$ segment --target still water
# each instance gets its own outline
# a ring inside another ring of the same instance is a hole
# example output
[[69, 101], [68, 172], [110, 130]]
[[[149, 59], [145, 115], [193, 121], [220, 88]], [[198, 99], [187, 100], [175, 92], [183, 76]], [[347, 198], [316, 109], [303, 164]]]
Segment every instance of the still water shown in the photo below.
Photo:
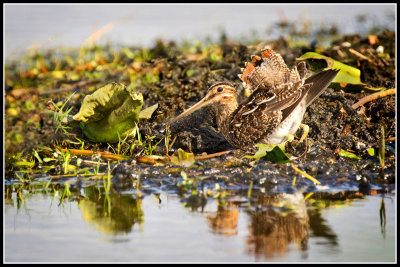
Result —
[[[119, 193], [113, 192], [105, 193], [97, 187], [90, 187], [66, 190], [58, 187], [30, 191], [8, 187], [4, 213], [5, 217], [5, 262], [12, 262], [392, 262], [396, 261], [395, 246], [395, 195], [391, 193], [383, 195], [376, 193], [366, 196], [358, 192], [315, 193], [310, 195], [300, 193], [256, 194], [250, 202], [246, 197], [237, 195], [222, 199], [212, 197], [201, 203], [182, 198], [179, 194], [165, 190], [153, 193], [139, 193], [134, 190]], [[379, 216], [383, 203], [386, 217]]]

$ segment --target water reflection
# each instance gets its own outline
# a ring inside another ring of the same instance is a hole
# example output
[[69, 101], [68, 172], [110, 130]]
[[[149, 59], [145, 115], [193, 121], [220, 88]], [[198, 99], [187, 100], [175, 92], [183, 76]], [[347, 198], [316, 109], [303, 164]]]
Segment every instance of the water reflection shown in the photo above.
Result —
[[[247, 245], [247, 252], [258, 257], [272, 258], [277, 257], [284, 257], [289, 251], [294, 250], [305, 252], [309, 249], [309, 237], [320, 238], [318, 243], [329, 247], [334, 250], [338, 248], [339, 244], [337, 235], [323, 217], [322, 212], [325, 208], [333, 207], [338, 208], [342, 206], [347, 205], [357, 199], [359, 200], [364, 199], [365, 195], [359, 192], [344, 191], [334, 193], [324, 192], [312, 193], [307, 195], [302, 193], [265, 195], [266, 194], [258, 194], [249, 202], [245, 205], [232, 201], [228, 201], [222, 205], [219, 205], [216, 212], [212, 215], [207, 215], [208, 223], [214, 234], [229, 236], [238, 234], [238, 222], [239, 214], [242, 210], [249, 216], [249, 220], [248, 224], [249, 234], [246, 239]], [[307, 253], [303, 253], [302, 255], [307, 258]], [[380, 212], [383, 213], [384, 205]]]
[[[317, 243], [338, 254], [342, 244], [339, 243], [338, 233], [333, 230], [334, 225], [330, 225], [324, 217], [323, 211], [331, 207], [338, 208], [342, 206], [347, 206], [355, 200], [364, 200], [366, 195], [377, 195], [376, 190], [369, 190], [330, 192], [302, 193], [301, 192], [291, 193], [268, 194], [255, 190], [250, 200], [246, 198], [247, 190], [232, 191], [226, 190], [226, 199], [214, 199], [198, 193], [192, 196], [189, 191], [178, 191], [178, 195], [185, 209], [189, 212], [204, 213], [212, 234], [224, 236], [239, 236], [239, 220], [241, 213], [245, 214], [248, 233], [245, 239], [247, 254], [260, 258], [272, 259], [278, 257], [284, 258], [289, 252], [296, 251], [302, 255], [302, 259], [308, 258], [311, 238], [318, 239]], [[209, 203], [217, 203], [216, 211], [209, 211]]]
[[[224, 246], [223, 242], [230, 242], [239, 238], [239, 242], [245, 246], [244, 254], [259, 260], [267, 259], [272, 260], [279, 258], [286, 259], [292, 255], [300, 255], [302, 260], [315, 259], [316, 245], [323, 255], [328, 252], [340, 256], [344, 248], [343, 234], [351, 233], [351, 223], [364, 224], [359, 218], [348, 217], [350, 232], [341, 232], [332, 221], [328, 222], [325, 210], [332, 207], [337, 208], [348, 205], [356, 200], [364, 202], [366, 199], [364, 193], [347, 191], [332, 193], [327, 192], [305, 193], [296, 192], [292, 194], [284, 193], [268, 194], [254, 190], [250, 198], [245, 197], [247, 192], [234, 191], [228, 192], [226, 198], [218, 198], [214, 199], [200, 194], [194, 195], [176, 194], [177, 203], [181, 203], [184, 208], [179, 209], [180, 219], [187, 217], [190, 213], [205, 219], [212, 236], [224, 236], [218, 240]], [[76, 185], [51, 185], [47, 187], [20, 185], [6, 186], [5, 195], [6, 205], [15, 205], [17, 209], [24, 208], [31, 194], [42, 193], [52, 197], [52, 203], [77, 203], [78, 217], [83, 218], [86, 223], [93, 226], [96, 231], [112, 238], [124, 236], [131, 242], [155, 242], [151, 234], [154, 228], [163, 229], [163, 223], [173, 223], [169, 226], [177, 224], [176, 218], [171, 217], [164, 221], [154, 221], [154, 211], [144, 198], [154, 193], [141, 194], [133, 183], [128, 185], [116, 187], [115, 184], [108, 193], [98, 185], [89, 186], [82, 188]], [[160, 230], [167, 240], [176, 239], [177, 244], [186, 242], [188, 237], [187, 233], [200, 231], [199, 225], [192, 225], [183, 232], [177, 231]], [[382, 198], [380, 209], [376, 213], [366, 218], [376, 218], [384, 239], [386, 223], [385, 200]], [[147, 238], [131, 238], [137, 235], [133, 229], [135, 225], [141, 228], [140, 235]], [[164, 202], [157, 202], [157, 210], [166, 207]], [[146, 213], [149, 222], [148, 226], [144, 227]], [[374, 224], [369, 221], [365, 225], [373, 228]], [[208, 233], [204, 233], [204, 242], [211, 241], [206, 237]], [[358, 241], [353, 244], [362, 245]], [[34, 203], [29, 203], [30, 208]]]
[[117, 235], [118, 234], [125, 234], [131, 232], [135, 223], [142, 225], [144, 221], [144, 214], [141, 205], [141, 200], [135, 198], [131, 195], [127, 194], [121, 195], [117, 193], [104, 194], [95, 187], [84, 188], [85, 194], [85, 198], [79, 201], [79, 206], [82, 212], [82, 217], [85, 221], [90, 223], [95, 226], [97, 230], [104, 233]]
[[282, 194], [270, 196], [259, 196], [256, 203], [256, 208], [248, 211], [250, 218], [250, 234], [247, 239], [248, 251], [250, 254], [263, 255], [268, 258], [276, 256], [283, 256], [288, 250], [289, 245], [293, 243], [297, 245], [298, 249], [302, 250], [306, 250], [309, 236], [309, 218], [307, 214], [306, 205], [302, 194], [297, 193], [292, 195], [288, 194]]
[[214, 216], [209, 215], [207, 218], [210, 226], [214, 233], [228, 236], [233, 235], [238, 235], [238, 230], [237, 230], [239, 210], [238, 205], [231, 202], [228, 202], [226, 206], [218, 205], [217, 211]]
[[22, 207], [26, 200], [33, 194], [39, 194], [39, 193], [52, 196], [51, 206], [55, 199], [58, 201], [58, 206], [61, 207], [67, 202], [75, 201], [82, 213], [82, 218], [87, 222], [94, 226], [97, 231], [108, 234], [117, 235], [126, 234], [132, 231], [133, 226], [136, 224], [142, 225], [144, 222], [144, 213], [141, 206], [142, 202], [141, 198], [131, 194], [122, 194], [116, 191], [115, 187], [110, 192], [106, 193], [103, 187], [96, 185], [81, 188], [76, 184], [72, 185], [66, 184], [62, 185], [58, 184], [53, 184], [47, 188], [44, 184], [38, 184], [34, 185], [18, 185], [6, 186], [5, 195], [5, 200], [8, 205], [13, 206], [15, 202], [12, 200], [14, 192], [18, 211]]

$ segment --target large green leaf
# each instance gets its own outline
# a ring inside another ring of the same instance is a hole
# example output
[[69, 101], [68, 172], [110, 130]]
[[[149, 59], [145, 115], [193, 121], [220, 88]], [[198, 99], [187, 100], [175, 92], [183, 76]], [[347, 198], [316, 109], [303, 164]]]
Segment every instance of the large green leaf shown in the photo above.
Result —
[[290, 155], [287, 155], [284, 151], [284, 144], [279, 145], [271, 144], [269, 145], [260, 143], [254, 146], [258, 148], [258, 151], [253, 155], [249, 155], [242, 157], [245, 158], [256, 159], [260, 159], [265, 157], [268, 160], [275, 163], [286, 163], [290, 162]]
[[139, 93], [133, 92], [127, 89], [125, 85], [116, 83], [110, 83], [94, 92], [94, 93], [85, 97], [82, 103], [80, 110], [73, 118], [76, 121], [80, 121], [80, 126], [84, 133], [90, 140], [94, 142], [115, 143], [129, 135], [134, 136], [136, 132], [134, 130], [139, 120], [139, 116], [140, 110], [143, 104], [143, 96]]
[[[367, 86], [360, 80], [361, 71], [358, 69], [335, 60], [329, 57], [319, 54], [315, 52], [307, 52], [297, 59], [298, 61], [305, 60], [309, 60], [310, 65], [312, 66], [314, 70], [323, 70], [332, 68], [340, 70], [339, 72], [332, 82], [333, 87], [337, 87], [341, 88], [345, 87], [363, 89]], [[317, 64], [319, 60], [326, 64], [321, 65], [323, 66]], [[369, 88], [367, 89], [373, 90], [373, 88]]]

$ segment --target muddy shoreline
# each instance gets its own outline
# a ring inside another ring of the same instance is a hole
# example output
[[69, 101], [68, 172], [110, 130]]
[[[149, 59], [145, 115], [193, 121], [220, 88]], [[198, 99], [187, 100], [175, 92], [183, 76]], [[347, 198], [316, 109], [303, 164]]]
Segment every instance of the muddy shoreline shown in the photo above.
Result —
[[[165, 123], [202, 98], [210, 85], [218, 81], [228, 81], [237, 87], [239, 101], [245, 97], [238, 75], [245, 62], [267, 45], [282, 55], [288, 65], [292, 67], [298, 57], [306, 52], [316, 50], [311, 45], [295, 46], [284, 38], [247, 46], [222, 38], [220, 43], [203, 48], [199, 44], [189, 47], [179, 47], [172, 42], [167, 43], [160, 40], [151, 49], [129, 48], [117, 54], [108, 47], [96, 47], [86, 52], [94, 57], [92, 62], [74, 60], [74, 54], [56, 58], [53, 53], [32, 55], [24, 65], [16, 62], [7, 64], [5, 78], [5, 155], [7, 179], [14, 177], [13, 172], [21, 168], [14, 163], [22, 160], [34, 162], [33, 170], [42, 165], [35, 160], [32, 151], [44, 152], [37, 148], [45, 146], [55, 149], [59, 147], [116, 152], [116, 145], [93, 143], [85, 138], [79, 128], [55, 132], [54, 119], [46, 112], [52, 108], [49, 101], [61, 105], [74, 90], [78, 94], [65, 105], [74, 115], [78, 112], [82, 98], [108, 82], [118, 82], [133, 86], [143, 95], [145, 108], [158, 103], [158, 108], [150, 119], [142, 121], [139, 126], [144, 145], [128, 150], [130, 159], [112, 163], [115, 176], [146, 170], [155, 170], [172, 164], [159, 167], [138, 163], [134, 158], [145, 153], [144, 146], [157, 144], [152, 152], [155, 156], [167, 154], [165, 143]], [[390, 95], [369, 102], [354, 110], [351, 105], [374, 91], [356, 88], [329, 88], [307, 109], [303, 122], [310, 126], [307, 145], [296, 140], [287, 146], [287, 152], [298, 157], [308, 150], [305, 155], [294, 161], [295, 165], [320, 181], [333, 187], [353, 188], [372, 183], [384, 186], [395, 183], [396, 139], [395, 132], [396, 96]], [[374, 37], [361, 37], [357, 35], [342, 36], [327, 48], [319, 49], [320, 53], [361, 70], [361, 80], [371, 88], [395, 88], [395, 32], [385, 31]], [[248, 183], [253, 180], [260, 186], [282, 186], [289, 190], [292, 177], [298, 175], [288, 164], [272, 163], [263, 159], [256, 162], [242, 158], [247, 152], [235, 151], [226, 155], [207, 160], [196, 161], [197, 167], [186, 169], [189, 174], [207, 176], [215, 182], [225, 177], [232, 183]], [[169, 153], [174, 153], [180, 148], [195, 155], [214, 153], [233, 149], [218, 132], [214, 111], [210, 108], [201, 110], [171, 127], [171, 137], [176, 139]], [[382, 170], [377, 154], [371, 156], [366, 152], [369, 147], [378, 151], [382, 126], [384, 130], [385, 145], [392, 149], [385, 149], [385, 166]], [[362, 158], [354, 159], [337, 155], [341, 148]], [[303, 179], [296, 185], [314, 191], [309, 180]], [[52, 174], [61, 172], [61, 161], [60, 166], [50, 170]], [[49, 94], [45, 92], [55, 89], [56, 93]], [[127, 140], [127, 147], [135, 140]], [[84, 141], [82, 146], [75, 138]]]

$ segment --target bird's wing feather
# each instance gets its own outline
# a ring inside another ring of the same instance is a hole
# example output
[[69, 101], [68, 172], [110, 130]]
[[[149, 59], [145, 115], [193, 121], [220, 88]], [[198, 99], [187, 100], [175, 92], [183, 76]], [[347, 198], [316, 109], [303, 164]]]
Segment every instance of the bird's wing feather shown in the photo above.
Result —
[[302, 96], [298, 98], [296, 102], [286, 108], [282, 110], [282, 120], [286, 119], [304, 98], [306, 98], [306, 106], [308, 106], [327, 88], [338, 72], [339, 71], [331, 69], [326, 71], [323, 71], [307, 79], [304, 84], [304, 90]]

